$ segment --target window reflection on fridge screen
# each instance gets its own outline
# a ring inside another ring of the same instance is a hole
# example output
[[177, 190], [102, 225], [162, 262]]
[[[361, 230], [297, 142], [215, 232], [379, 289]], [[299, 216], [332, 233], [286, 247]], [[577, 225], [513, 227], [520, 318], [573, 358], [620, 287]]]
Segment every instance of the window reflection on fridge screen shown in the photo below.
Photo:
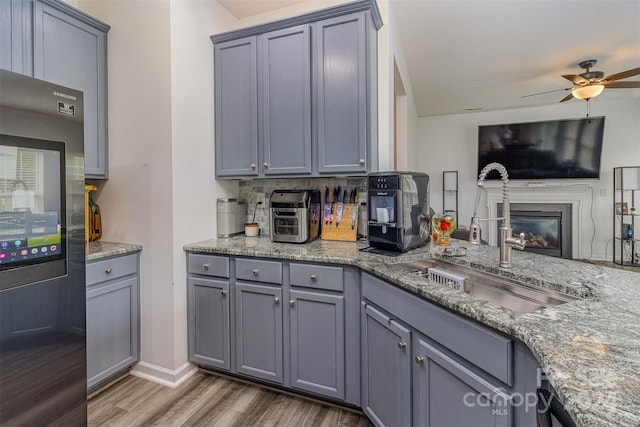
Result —
[[0, 135], [0, 270], [21, 266], [41, 263], [64, 258], [66, 238], [65, 231], [65, 206], [64, 143], [56, 141], [49, 141], [5, 135]]

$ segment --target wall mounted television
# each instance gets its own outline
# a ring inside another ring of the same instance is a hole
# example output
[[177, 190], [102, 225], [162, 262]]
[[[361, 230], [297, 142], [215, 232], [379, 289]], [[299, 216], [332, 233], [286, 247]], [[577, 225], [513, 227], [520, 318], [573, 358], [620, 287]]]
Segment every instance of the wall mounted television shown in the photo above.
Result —
[[[523, 180], [599, 178], [605, 117], [589, 117], [583, 118], [520, 123], [489, 125], [481, 125], [478, 129], [478, 174], [488, 163], [497, 162], [505, 166], [510, 179], [519, 179]], [[491, 171], [486, 179], [499, 179], [501, 175], [496, 171]]]

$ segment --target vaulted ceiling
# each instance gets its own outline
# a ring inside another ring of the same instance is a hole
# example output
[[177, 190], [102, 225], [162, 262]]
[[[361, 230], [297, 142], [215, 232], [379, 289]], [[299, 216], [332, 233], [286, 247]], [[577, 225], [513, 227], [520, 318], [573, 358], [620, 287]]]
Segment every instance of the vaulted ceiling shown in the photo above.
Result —
[[[391, 22], [395, 22], [405, 53], [408, 71], [419, 117], [426, 116], [548, 105], [558, 102], [569, 93], [561, 90], [573, 86], [560, 75], [583, 73], [577, 64], [587, 58], [599, 60], [593, 70], [603, 71], [606, 76], [640, 66], [640, 0], [388, 0]], [[305, 0], [218, 0], [239, 18], [298, 3]], [[606, 89], [600, 98], [632, 97], [640, 100], [640, 89]], [[560, 91], [525, 98], [521, 96], [552, 90]], [[626, 80], [639, 81], [639, 75]]]

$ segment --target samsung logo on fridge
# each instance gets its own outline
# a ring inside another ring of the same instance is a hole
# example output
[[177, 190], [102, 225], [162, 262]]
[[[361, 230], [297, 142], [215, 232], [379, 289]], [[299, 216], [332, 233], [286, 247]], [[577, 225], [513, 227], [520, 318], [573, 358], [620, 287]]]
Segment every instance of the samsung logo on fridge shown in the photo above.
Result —
[[72, 95], [67, 94], [55, 91], [53, 91], [53, 94], [56, 96], [67, 99], [76, 101], [76, 97]]

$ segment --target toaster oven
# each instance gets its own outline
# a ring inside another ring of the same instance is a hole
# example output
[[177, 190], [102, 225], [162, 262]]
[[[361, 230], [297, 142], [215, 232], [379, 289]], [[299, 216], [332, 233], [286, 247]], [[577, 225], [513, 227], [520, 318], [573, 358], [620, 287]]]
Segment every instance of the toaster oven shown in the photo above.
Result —
[[302, 243], [313, 240], [319, 237], [320, 233], [320, 211], [321, 207], [319, 190], [276, 190], [271, 195], [269, 203], [270, 211], [270, 239], [275, 242]]

